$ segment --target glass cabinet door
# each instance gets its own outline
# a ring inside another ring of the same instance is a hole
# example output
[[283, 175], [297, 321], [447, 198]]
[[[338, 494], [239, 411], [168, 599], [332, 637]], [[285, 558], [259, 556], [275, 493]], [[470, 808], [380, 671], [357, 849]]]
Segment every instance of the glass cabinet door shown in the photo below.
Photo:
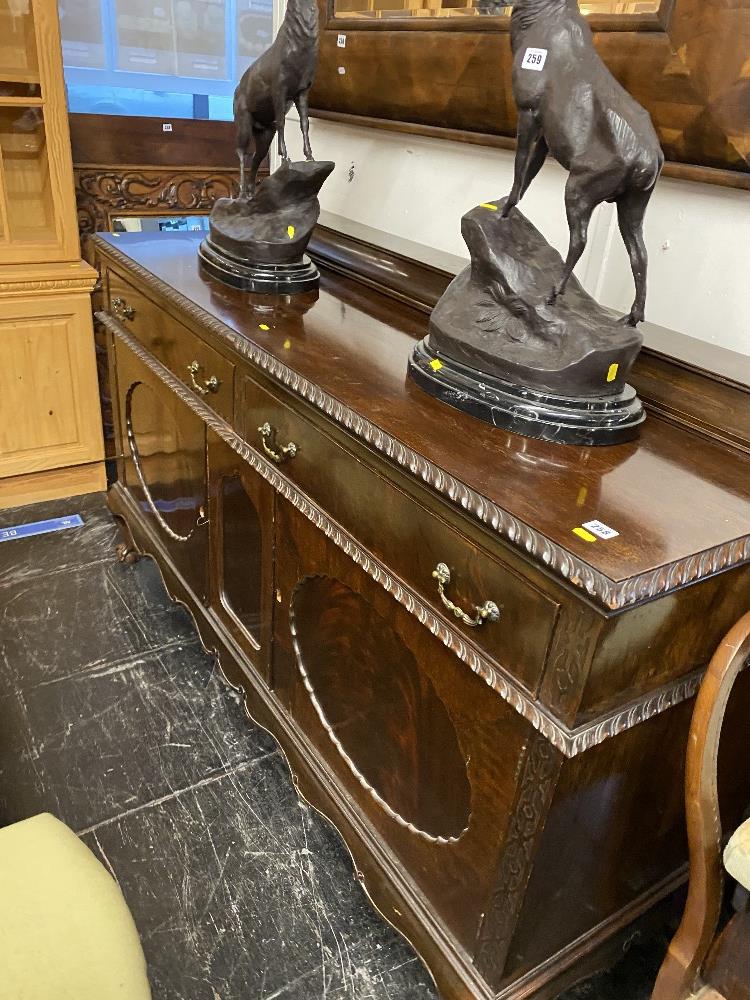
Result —
[[269, 676], [271, 624], [273, 609], [273, 520], [274, 502], [273, 489], [221, 439], [208, 430], [209, 504], [211, 527], [211, 560], [212, 572], [210, 606], [229, 631], [257, 672], [268, 682]]
[[75, 260], [80, 256], [77, 231], [70, 147], [56, 3], [52, 0], [0, 0], [0, 263], [27, 263]]
[[199, 601], [206, 602], [207, 591], [208, 520], [206, 490], [205, 424], [123, 344], [118, 341], [115, 348], [121, 431], [124, 452], [119, 477], [149, 523], [156, 538], [166, 550], [185, 583]]

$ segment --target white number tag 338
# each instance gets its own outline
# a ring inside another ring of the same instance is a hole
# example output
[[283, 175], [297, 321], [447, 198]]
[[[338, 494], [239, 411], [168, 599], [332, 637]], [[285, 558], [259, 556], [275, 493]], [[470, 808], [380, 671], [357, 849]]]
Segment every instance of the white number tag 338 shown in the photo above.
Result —
[[528, 47], [525, 51], [521, 65], [522, 68], [538, 71], [542, 70], [545, 64], [548, 50], [543, 48]]

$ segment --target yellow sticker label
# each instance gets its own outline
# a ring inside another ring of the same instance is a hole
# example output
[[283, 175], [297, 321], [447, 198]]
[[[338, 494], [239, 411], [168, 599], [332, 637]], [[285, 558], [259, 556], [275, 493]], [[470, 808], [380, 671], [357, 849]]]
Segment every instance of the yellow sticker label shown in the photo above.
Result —
[[288, 350], [291, 348], [291, 340], [287, 338], [284, 342], [283, 347]]
[[294, 236], [296, 231], [294, 226], [290, 224], [287, 228], [287, 235], [291, 240]]
[[611, 382], [614, 381], [617, 375], [619, 367], [619, 363], [612, 363], [609, 367], [607, 375], [607, 382]]
[[443, 367], [443, 363], [438, 359], [433, 359], [430, 363], [430, 367], [437, 372]]
[[573, 529], [573, 533], [582, 539], [588, 542], [596, 542], [596, 536], [582, 527], [577, 527]]
[[493, 211], [498, 211], [498, 206], [494, 204], [490, 203], [480, 203], [480, 207]]
[[259, 323], [259, 329], [263, 331], [269, 331], [270, 327], [266, 324], [265, 323], [261, 323], [260, 325]]
[[576, 505], [580, 507], [585, 503], [587, 496], [588, 490], [585, 485], [580, 487], [576, 502]]

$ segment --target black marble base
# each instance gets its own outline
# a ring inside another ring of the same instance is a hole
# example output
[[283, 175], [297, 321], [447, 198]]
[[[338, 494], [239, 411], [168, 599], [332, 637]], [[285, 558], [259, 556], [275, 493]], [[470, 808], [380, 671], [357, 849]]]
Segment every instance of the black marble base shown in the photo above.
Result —
[[637, 437], [639, 427], [645, 418], [643, 407], [633, 388], [627, 384], [618, 394], [583, 398], [566, 397], [520, 385], [474, 370], [433, 351], [427, 338], [416, 344], [409, 363], [409, 373], [421, 388], [442, 401], [496, 426], [528, 437], [581, 446], [598, 446], [624, 443]]
[[287, 263], [275, 263], [257, 262], [239, 259], [206, 239], [200, 244], [199, 255], [202, 265], [210, 275], [233, 287], [249, 292], [273, 294], [294, 294], [317, 289], [319, 284], [319, 273], [317, 268], [307, 255], [303, 255], [298, 261]]

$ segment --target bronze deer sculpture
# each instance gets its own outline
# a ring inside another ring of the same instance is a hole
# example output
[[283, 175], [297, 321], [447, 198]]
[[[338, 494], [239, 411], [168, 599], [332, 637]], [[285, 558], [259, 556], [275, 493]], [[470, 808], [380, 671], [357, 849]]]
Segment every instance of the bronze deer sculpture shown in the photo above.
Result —
[[643, 238], [643, 217], [665, 158], [649, 115], [616, 81], [595, 51], [592, 33], [575, 0], [518, 0], [512, 3], [511, 30], [513, 91], [519, 115], [513, 185], [503, 210], [504, 217], [516, 206], [545, 161], [548, 151], [569, 172], [564, 198], [571, 240], [561, 278], [551, 292], [551, 301], [562, 295], [573, 270], [585, 249], [590, 218], [596, 206], [605, 201], [616, 204], [620, 232], [629, 256], [635, 284], [635, 300], [625, 321], [634, 326], [645, 317], [647, 254]]
[[[294, 102], [300, 117], [304, 154], [307, 160], [313, 159], [309, 138], [308, 93], [312, 85], [317, 65], [319, 38], [318, 10], [316, 0], [289, 0], [283, 22], [271, 47], [245, 71], [235, 91], [233, 108], [237, 135], [237, 149], [240, 162], [240, 198], [252, 197], [255, 191], [258, 170], [270, 147], [274, 137], [278, 134], [278, 152], [283, 161], [289, 161], [284, 134], [285, 117]], [[252, 139], [253, 151], [248, 184], [246, 164]]]

